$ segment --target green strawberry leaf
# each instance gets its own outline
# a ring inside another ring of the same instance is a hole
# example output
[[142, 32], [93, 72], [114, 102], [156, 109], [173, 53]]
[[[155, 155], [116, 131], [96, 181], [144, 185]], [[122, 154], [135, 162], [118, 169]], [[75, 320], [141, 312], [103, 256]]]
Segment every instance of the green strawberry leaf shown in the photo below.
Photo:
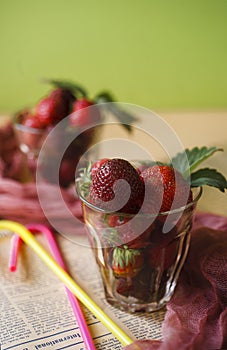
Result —
[[223, 149], [214, 147], [207, 148], [206, 146], [200, 147], [202, 148], [194, 147], [192, 150], [186, 149], [185, 152], [179, 153], [172, 159], [172, 163], [175, 169], [179, 171], [183, 176], [187, 178], [194, 170], [201, 163], [218, 151], [223, 151]]
[[205, 168], [203, 168], [191, 174], [191, 187], [197, 187], [201, 186], [206, 185], [218, 188], [221, 192], [225, 192], [225, 189], [227, 189], [227, 181], [225, 177], [215, 169]]
[[132, 122], [136, 121], [137, 119], [136, 117], [129, 113], [121, 109], [117, 103], [109, 103], [108, 105], [108, 102], [116, 102], [113, 97], [109, 92], [102, 92], [97, 95], [94, 100], [98, 104], [107, 103], [104, 107], [107, 111], [111, 112], [118, 120], [121, 124], [128, 132], [132, 132], [132, 125], [131, 127]]
[[95, 96], [94, 100], [97, 104], [102, 103], [111, 102], [115, 102], [114, 98], [113, 97], [109, 92], [105, 91], [100, 93]]
[[119, 247], [115, 247], [113, 253], [113, 261], [116, 267], [124, 268], [126, 266], [125, 262], [124, 249], [123, 249]]
[[81, 86], [80, 85], [70, 81], [61, 80], [49, 79], [42, 79], [43, 82], [50, 84], [57, 88], [60, 88], [68, 90], [75, 95], [76, 98], [83, 97], [87, 97], [87, 93], [85, 89]]

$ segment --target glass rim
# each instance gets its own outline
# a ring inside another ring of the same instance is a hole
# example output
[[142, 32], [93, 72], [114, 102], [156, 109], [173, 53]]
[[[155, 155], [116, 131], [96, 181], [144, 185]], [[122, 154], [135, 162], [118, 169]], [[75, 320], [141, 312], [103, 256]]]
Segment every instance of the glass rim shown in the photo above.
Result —
[[27, 126], [22, 124], [18, 122], [14, 122], [14, 126], [18, 131], [27, 132], [34, 134], [38, 134], [36, 135], [43, 134], [46, 130], [47, 129], [32, 128], [34, 127]]
[[196, 204], [200, 198], [202, 194], [203, 190], [202, 186], [194, 187], [190, 189], [195, 192], [197, 189], [197, 192], [194, 199], [185, 205], [178, 208], [167, 211], [155, 213], [151, 213], [149, 214], [138, 211], [137, 213], [133, 214], [117, 211], [112, 211], [104, 209], [101, 208], [92, 203], [83, 196], [80, 192], [78, 183], [82, 180], [80, 178], [76, 183], [76, 191], [80, 200], [81, 200], [83, 204], [97, 212], [104, 214], [118, 214], [123, 216], [132, 217], [136, 215], [141, 215], [145, 217], [148, 216], [150, 217], [165, 216], [173, 214], [176, 214], [186, 210], [190, 208]]

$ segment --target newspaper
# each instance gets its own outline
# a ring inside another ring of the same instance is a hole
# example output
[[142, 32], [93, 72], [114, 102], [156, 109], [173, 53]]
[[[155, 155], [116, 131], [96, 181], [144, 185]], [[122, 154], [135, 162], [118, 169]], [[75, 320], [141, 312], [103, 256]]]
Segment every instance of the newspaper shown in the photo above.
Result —
[[[11, 234], [3, 231], [0, 234], [0, 307], [1, 311], [0, 324], [0, 350], [7, 350], [69, 349], [86, 350], [83, 340], [64, 287], [54, 274], [44, 264], [29, 247], [23, 244], [21, 248], [16, 272], [10, 272], [8, 266]], [[161, 339], [161, 326], [166, 310], [152, 313], [140, 313], [130, 314], [119, 310], [109, 305], [105, 300], [101, 279], [91, 250], [85, 236], [76, 237], [76, 243], [69, 239], [57, 234], [56, 237], [69, 272], [75, 280], [116, 323], [120, 325], [132, 339]], [[82, 305], [82, 308], [96, 348], [102, 350], [122, 349], [122, 345], [103, 325], [93, 314]], [[37, 235], [39, 242], [48, 250], [47, 244], [43, 236]]]

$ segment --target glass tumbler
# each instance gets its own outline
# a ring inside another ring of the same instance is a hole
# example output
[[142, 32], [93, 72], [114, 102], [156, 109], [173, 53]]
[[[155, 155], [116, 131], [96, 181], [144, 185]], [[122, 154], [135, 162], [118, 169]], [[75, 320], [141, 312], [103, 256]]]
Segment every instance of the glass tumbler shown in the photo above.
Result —
[[77, 182], [77, 191], [82, 204], [84, 218], [87, 229], [89, 241], [101, 274], [106, 300], [112, 305], [125, 311], [130, 312], [142, 311], [149, 312], [160, 309], [165, 306], [173, 294], [177, 283], [179, 274], [185, 261], [190, 243], [190, 232], [192, 225], [194, 212], [198, 201], [201, 195], [202, 189], [198, 188], [193, 189], [193, 200], [185, 206], [171, 211], [156, 214], [140, 214], [140, 212], [134, 215], [116, 212], [106, 212], [89, 202], [81, 190], [84, 181], [80, 178]]
[[[90, 147], [98, 140], [99, 134], [99, 128], [94, 126], [92, 127], [87, 126], [88, 130], [83, 131], [83, 130], [76, 126], [71, 126], [69, 123], [69, 118], [66, 118], [57, 125], [49, 126], [43, 129], [39, 129], [24, 125], [18, 121], [14, 121], [14, 127], [20, 148], [22, 152], [26, 157], [28, 167], [31, 173], [31, 179], [35, 179], [37, 167], [37, 161], [42, 148], [42, 156], [40, 160], [40, 174], [42, 171], [42, 176], [47, 182], [57, 184], [59, 183], [61, 187], [67, 187], [75, 181], [75, 170], [80, 158], [86, 153], [92, 153], [93, 156], [97, 156], [97, 146], [95, 150], [89, 151]], [[59, 165], [59, 169], [55, 168]]]

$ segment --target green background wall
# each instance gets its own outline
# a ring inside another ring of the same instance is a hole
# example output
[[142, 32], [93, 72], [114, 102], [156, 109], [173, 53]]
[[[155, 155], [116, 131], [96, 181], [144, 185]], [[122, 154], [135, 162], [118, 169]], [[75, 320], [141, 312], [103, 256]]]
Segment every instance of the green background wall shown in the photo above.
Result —
[[113, 1], [103, 0], [40, 0], [36, 1], [26, 0], [0, 0], [0, 113], [11, 113], [19, 108], [35, 103], [49, 88], [39, 82], [44, 77], [69, 79], [82, 83], [92, 95], [106, 88], [113, 92], [118, 101], [133, 103], [153, 109], [223, 109], [227, 107], [227, 0], [221, 0], [117, 0]]

